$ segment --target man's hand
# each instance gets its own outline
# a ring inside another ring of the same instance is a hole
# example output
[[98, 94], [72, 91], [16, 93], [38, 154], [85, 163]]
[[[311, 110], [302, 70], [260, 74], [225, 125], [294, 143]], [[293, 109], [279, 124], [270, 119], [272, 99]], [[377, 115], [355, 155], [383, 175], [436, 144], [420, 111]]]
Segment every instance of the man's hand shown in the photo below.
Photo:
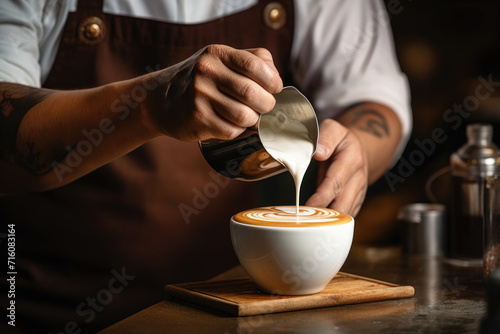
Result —
[[368, 184], [368, 169], [367, 158], [360, 140], [356, 134], [336, 121], [328, 119], [321, 122], [319, 136], [317, 152], [313, 155], [315, 160], [320, 161], [318, 173], [318, 177], [319, 183], [316, 191], [307, 202], [306, 205], [321, 207], [329, 207], [355, 216], [359, 211], [364, 199]]
[[[223, 45], [213, 45], [203, 49], [184, 61], [165, 69], [134, 78], [90, 89], [78, 90], [52, 91], [10, 83], [0, 83], [0, 115], [3, 120], [0, 134], [5, 134], [0, 142], [0, 172], [5, 176], [0, 183], [0, 194], [6, 194], [49, 190], [66, 184], [131, 151], [151, 139], [164, 134], [183, 140], [195, 141], [211, 138], [230, 139], [257, 123], [260, 114], [272, 110], [275, 103], [273, 95], [282, 89], [282, 82], [272, 60], [271, 54], [266, 49], [237, 50]], [[130, 101], [131, 93], [138, 87], [143, 88], [144, 94]], [[97, 133], [99, 140], [89, 140], [89, 133]], [[78, 154], [78, 164], [71, 156]]]
[[393, 156], [401, 137], [401, 126], [397, 115], [389, 108], [383, 105], [375, 103], [363, 103], [350, 108], [340, 115], [336, 121], [328, 119], [321, 122], [317, 151], [313, 157], [320, 162], [317, 191], [307, 200], [306, 205], [332, 208], [355, 216], [359, 211], [364, 200], [367, 187], [381, 177], [390, 166]]
[[275, 100], [272, 94], [280, 92], [283, 85], [278, 72], [274, 66], [271, 54], [265, 49], [238, 50], [227, 46], [219, 45], [210, 45], [195, 54], [183, 62], [161, 71], [158, 78], [163, 84], [162, 96], [148, 106], [152, 126], [160, 132], [181, 140], [191, 141], [215, 138], [227, 140], [235, 138], [247, 128], [258, 123], [259, 115], [271, 111], [275, 104]]

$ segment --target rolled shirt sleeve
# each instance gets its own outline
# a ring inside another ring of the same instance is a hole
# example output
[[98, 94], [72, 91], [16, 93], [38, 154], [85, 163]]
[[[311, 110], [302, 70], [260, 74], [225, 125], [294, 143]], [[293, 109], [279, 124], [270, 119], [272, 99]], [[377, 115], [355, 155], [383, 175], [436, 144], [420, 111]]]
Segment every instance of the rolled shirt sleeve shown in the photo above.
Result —
[[38, 46], [40, 38], [42, 34], [41, 21], [41, 10], [40, 6], [43, 5], [43, 1], [2, 1], [0, 5], [0, 80], [5, 81], [24, 84], [37, 87], [40, 87], [40, 66], [38, 60], [40, 55]]
[[340, 1], [324, 0], [322, 1], [309, 1], [306, 7], [306, 2], [296, 1], [297, 9], [296, 19], [297, 25], [292, 53], [292, 69], [295, 74], [294, 79], [298, 86], [311, 100], [320, 119], [333, 118], [350, 106], [362, 102], [376, 102], [388, 106], [397, 114], [402, 125], [403, 137], [394, 156], [394, 160], [400, 156], [408, 140], [412, 125], [409, 88], [406, 76], [401, 72], [395, 53], [389, 17], [383, 4], [377, 0], [360, 0]]
[[43, 81], [47, 76], [55, 57], [61, 30], [64, 24], [70, 7], [74, 7], [75, 1], [57, 0], [1, 0], [0, 5], [0, 81], [17, 83], [36, 87], [40, 87]]

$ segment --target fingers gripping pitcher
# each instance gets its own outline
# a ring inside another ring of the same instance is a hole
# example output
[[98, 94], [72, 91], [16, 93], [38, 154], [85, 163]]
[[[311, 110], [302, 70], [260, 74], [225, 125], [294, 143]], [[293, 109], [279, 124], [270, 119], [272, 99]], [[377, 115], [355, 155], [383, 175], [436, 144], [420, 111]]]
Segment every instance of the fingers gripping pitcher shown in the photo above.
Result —
[[[248, 129], [238, 137], [232, 140], [220, 140], [212, 139], [200, 142], [201, 153], [212, 168], [221, 174], [234, 179], [245, 181], [258, 181], [281, 173], [294, 166], [288, 166], [274, 153], [282, 153], [287, 150], [280, 150], [280, 144], [291, 138], [311, 143], [312, 149], [304, 159], [309, 161], [316, 149], [319, 135], [318, 121], [312, 106], [305, 96], [294, 87], [284, 87], [280, 93], [275, 94], [276, 104], [271, 112], [260, 116], [257, 129]], [[298, 147], [292, 147], [289, 151], [296, 154], [302, 152], [297, 152]], [[276, 147], [276, 137], [282, 138]]]

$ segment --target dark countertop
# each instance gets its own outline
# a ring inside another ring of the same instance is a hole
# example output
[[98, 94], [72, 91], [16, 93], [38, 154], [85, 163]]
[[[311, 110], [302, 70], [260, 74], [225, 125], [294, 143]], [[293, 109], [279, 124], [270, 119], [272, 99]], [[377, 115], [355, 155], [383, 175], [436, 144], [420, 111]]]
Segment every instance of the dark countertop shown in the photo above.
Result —
[[[484, 280], [482, 276], [482, 268], [454, 266], [445, 259], [420, 256], [403, 256], [399, 247], [353, 247], [341, 271], [373, 278], [401, 285], [412, 285], [415, 289], [415, 296], [411, 298], [299, 311], [259, 315], [247, 317], [233, 317], [215, 314], [187, 304], [167, 299], [121, 321], [100, 332], [100, 334], [155, 333], [246, 333], [329, 333], [334, 332], [342, 333], [478, 333], [481, 321], [486, 311]], [[216, 278], [228, 278], [241, 276], [242, 272], [241, 268], [236, 268]]]

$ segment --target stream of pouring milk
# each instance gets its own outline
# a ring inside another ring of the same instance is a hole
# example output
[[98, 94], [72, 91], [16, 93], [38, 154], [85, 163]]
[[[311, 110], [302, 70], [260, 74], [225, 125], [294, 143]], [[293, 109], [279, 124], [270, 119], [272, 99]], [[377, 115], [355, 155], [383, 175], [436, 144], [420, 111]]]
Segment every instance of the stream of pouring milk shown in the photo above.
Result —
[[303, 178], [310, 163], [312, 155], [314, 151], [314, 144], [305, 125], [299, 121], [288, 118], [283, 114], [275, 117], [270, 116], [261, 118], [260, 123], [260, 136], [267, 152], [275, 159], [283, 164], [291, 174], [295, 183], [296, 193], [296, 214], [299, 215], [299, 201], [300, 189]]

